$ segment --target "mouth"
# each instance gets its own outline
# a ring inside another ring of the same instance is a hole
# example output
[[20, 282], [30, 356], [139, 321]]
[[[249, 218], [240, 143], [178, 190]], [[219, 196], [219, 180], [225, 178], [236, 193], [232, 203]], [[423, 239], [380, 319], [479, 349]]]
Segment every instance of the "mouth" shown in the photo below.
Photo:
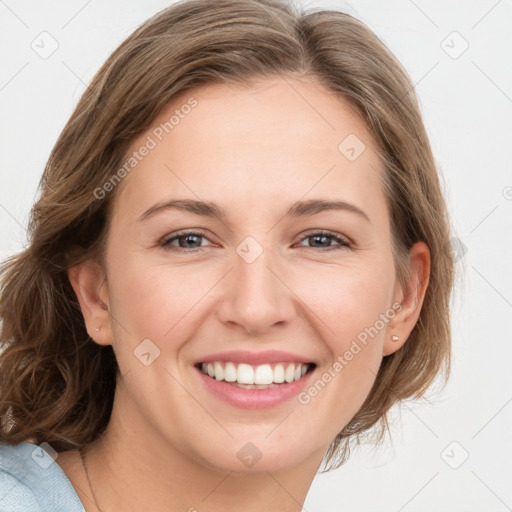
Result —
[[213, 361], [208, 363], [204, 362], [197, 363], [195, 366], [205, 375], [216, 381], [222, 381], [233, 386], [245, 389], [268, 389], [275, 388], [301, 380], [306, 374], [311, 372], [316, 368], [316, 363], [300, 363], [290, 362], [268, 363], [257, 365], [253, 365], [245, 363], [238, 363], [231, 361]]
[[307, 385], [311, 380], [317, 364], [301, 357], [287, 352], [271, 351], [257, 353], [245, 351], [231, 351], [209, 356], [195, 362], [194, 369], [202, 384], [201, 388], [206, 391], [210, 399], [219, 400], [231, 406], [241, 409], [268, 409], [288, 402], [298, 395]]

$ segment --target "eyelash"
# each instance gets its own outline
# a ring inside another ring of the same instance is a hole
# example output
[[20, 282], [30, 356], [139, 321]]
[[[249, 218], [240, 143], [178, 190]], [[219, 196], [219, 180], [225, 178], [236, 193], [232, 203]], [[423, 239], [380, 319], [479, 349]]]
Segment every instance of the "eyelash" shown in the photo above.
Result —
[[[190, 249], [169, 245], [174, 241], [189, 236], [195, 236], [207, 239], [208, 240], [204, 232], [191, 230], [189, 231], [183, 231], [173, 235], [165, 239], [160, 243], [160, 247], [166, 251], [172, 251], [192, 253], [197, 252], [202, 250], [202, 247]], [[308, 233], [300, 241], [315, 237], [327, 237], [332, 239], [338, 243], [338, 246], [323, 248], [307, 247], [310, 249], [318, 249], [322, 252], [333, 250], [345, 249], [349, 249], [352, 247], [352, 243], [347, 239], [336, 234], [335, 233], [323, 230], [320, 230]]]

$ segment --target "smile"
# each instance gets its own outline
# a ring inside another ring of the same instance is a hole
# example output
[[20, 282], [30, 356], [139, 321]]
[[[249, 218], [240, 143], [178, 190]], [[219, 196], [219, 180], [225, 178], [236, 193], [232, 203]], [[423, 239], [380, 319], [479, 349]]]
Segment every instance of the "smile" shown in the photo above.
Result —
[[244, 363], [240, 363], [219, 361], [201, 363], [199, 366], [203, 374], [207, 375], [217, 381], [223, 381], [242, 388], [249, 389], [265, 389], [274, 388], [285, 383], [291, 383], [300, 379], [309, 371], [313, 369], [315, 365], [312, 363], [301, 363], [285, 362], [268, 364], [252, 365]]
[[243, 409], [267, 409], [288, 403], [304, 390], [313, 377], [317, 364], [309, 357], [282, 351], [262, 351], [258, 352], [244, 351], [230, 351], [212, 354], [199, 358], [193, 363], [196, 374], [200, 380], [199, 389], [203, 389], [209, 399], [222, 402], [230, 406]]

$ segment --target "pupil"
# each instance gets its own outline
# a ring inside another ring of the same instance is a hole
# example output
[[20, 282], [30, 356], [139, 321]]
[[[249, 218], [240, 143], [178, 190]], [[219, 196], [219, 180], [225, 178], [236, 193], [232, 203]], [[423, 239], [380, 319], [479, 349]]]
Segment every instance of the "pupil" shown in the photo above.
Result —
[[185, 238], [185, 245], [190, 244], [194, 245], [194, 239], [196, 239], [195, 241], [197, 244], [197, 239], [200, 238], [196, 235], [186, 235]]
[[317, 235], [312, 238], [317, 240], [319, 239], [322, 241], [319, 243], [324, 244], [329, 237], [324, 235]]

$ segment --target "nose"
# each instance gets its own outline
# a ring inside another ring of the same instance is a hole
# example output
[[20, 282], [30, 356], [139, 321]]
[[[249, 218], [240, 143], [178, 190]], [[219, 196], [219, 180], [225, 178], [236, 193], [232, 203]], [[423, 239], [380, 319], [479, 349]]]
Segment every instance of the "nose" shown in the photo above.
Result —
[[270, 332], [273, 327], [279, 326], [283, 327], [288, 324], [296, 313], [295, 295], [286, 284], [286, 273], [279, 262], [271, 254], [271, 250], [265, 249], [256, 260], [249, 263], [237, 254], [234, 257], [234, 267], [224, 281], [224, 288], [217, 312], [219, 320], [230, 327], [236, 326], [247, 334], [254, 335], [261, 335]]

